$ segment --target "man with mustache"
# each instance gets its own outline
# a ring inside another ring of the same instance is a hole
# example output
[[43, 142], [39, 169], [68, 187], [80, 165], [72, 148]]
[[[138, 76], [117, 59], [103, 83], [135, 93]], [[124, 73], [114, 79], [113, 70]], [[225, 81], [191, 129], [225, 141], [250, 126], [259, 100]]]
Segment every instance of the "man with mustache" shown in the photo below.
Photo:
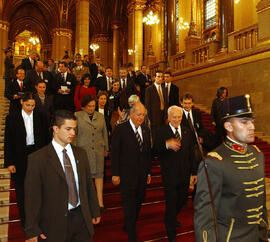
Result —
[[[267, 231], [268, 223], [265, 196], [265, 186], [264, 157], [262, 152], [254, 145], [248, 145], [255, 140], [254, 132], [255, 128], [254, 124], [253, 113], [250, 100], [250, 95], [246, 95], [225, 99], [223, 103], [223, 112], [222, 119], [227, 135], [223, 143], [212, 152], [208, 153], [204, 163], [203, 161], [199, 166], [197, 189], [194, 206], [195, 211], [194, 218], [194, 228], [196, 237], [196, 241], [229, 241], [233, 242], [240, 241], [250, 242], [259, 241], [267, 241]], [[217, 236], [212, 212], [213, 206], [216, 216]], [[208, 180], [211, 188], [212, 198], [210, 200], [210, 193], [208, 187]], [[209, 173], [207, 178], [205, 169]]]

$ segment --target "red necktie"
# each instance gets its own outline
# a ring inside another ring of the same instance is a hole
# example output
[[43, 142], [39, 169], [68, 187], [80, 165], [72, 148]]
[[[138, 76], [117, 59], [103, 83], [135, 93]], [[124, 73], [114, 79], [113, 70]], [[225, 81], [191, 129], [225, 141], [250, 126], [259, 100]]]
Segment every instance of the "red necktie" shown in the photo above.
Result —
[[23, 82], [21, 80], [20, 85], [20, 89], [22, 92], [23, 88]]

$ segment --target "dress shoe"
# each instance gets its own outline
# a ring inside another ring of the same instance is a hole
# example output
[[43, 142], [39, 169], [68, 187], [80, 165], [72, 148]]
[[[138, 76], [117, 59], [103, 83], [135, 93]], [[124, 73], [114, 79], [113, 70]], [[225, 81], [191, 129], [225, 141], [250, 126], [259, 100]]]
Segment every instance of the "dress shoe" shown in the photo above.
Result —
[[177, 221], [176, 222], [176, 227], [181, 227], [182, 226], [181, 222]]

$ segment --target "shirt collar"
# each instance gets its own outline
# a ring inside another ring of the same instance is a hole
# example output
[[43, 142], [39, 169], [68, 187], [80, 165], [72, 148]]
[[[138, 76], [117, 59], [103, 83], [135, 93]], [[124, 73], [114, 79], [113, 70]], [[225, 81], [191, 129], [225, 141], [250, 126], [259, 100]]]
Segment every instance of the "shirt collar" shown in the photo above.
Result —
[[140, 125], [137, 129], [136, 127], [130, 118], [129, 121], [134, 131], [137, 131], [135, 130], [140, 129]]
[[53, 137], [52, 144], [55, 149], [57, 153], [62, 153], [63, 149], [65, 149], [68, 151], [66, 152], [71, 152], [72, 150], [71, 146], [72, 145], [68, 144], [64, 147], [55, 141], [55, 140]]
[[186, 116], [188, 115], [188, 113], [190, 113], [190, 117], [192, 114], [191, 115], [191, 110], [189, 111], [190, 112], [186, 111], [183, 107], [183, 110]]
[[29, 116], [22, 108], [22, 115], [24, 119], [27, 118], [28, 118], [30, 117], [32, 120], [33, 116], [33, 110]]
[[[169, 125], [175, 134], [176, 129], [174, 126], [173, 127], [169, 121]], [[177, 128], [178, 128], [178, 131], [181, 135], [181, 128], [180, 124]]]

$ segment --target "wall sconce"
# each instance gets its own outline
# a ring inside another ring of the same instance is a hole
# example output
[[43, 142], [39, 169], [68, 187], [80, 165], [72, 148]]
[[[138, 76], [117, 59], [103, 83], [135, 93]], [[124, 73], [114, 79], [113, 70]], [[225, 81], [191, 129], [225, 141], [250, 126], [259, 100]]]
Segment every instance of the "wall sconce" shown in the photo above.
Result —
[[128, 54], [130, 55], [135, 54], [136, 51], [132, 49], [128, 49]]
[[94, 54], [94, 58], [95, 56], [95, 52], [98, 48], [99, 50], [99, 45], [98, 44], [92, 43], [90, 46], [90, 48], [93, 50]]

